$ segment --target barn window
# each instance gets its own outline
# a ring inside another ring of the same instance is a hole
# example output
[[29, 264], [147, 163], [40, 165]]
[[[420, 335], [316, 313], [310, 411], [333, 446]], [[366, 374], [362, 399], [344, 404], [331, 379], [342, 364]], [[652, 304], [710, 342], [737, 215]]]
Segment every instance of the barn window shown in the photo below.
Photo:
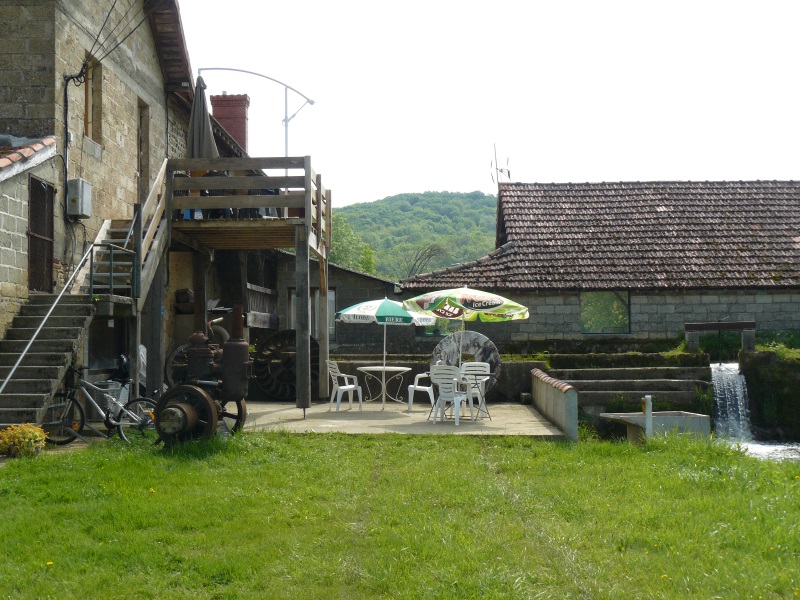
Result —
[[585, 334], [625, 334], [630, 333], [629, 291], [599, 291], [597, 292], [581, 292], [580, 297], [581, 332]]

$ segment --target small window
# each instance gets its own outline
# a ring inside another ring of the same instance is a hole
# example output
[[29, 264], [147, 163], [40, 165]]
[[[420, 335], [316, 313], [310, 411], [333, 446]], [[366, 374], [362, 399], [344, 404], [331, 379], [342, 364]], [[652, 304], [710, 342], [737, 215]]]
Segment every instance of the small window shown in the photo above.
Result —
[[84, 135], [97, 143], [101, 142], [102, 126], [102, 66], [92, 57], [87, 55], [87, 63], [84, 87], [85, 95]]
[[626, 334], [630, 332], [629, 291], [603, 291], [601, 292], [581, 292], [580, 300], [581, 333], [588, 334]]

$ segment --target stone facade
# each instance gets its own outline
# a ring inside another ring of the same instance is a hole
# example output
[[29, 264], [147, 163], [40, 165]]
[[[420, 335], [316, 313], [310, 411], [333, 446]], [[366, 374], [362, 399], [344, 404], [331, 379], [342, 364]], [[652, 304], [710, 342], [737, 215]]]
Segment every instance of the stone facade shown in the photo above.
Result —
[[[137, 199], [147, 194], [169, 149], [171, 156], [184, 156], [189, 111], [166, 96], [157, 52], [148, 21], [144, 21], [125, 41], [105, 56], [140, 20], [135, 20], [109, 34], [110, 24], [126, 23], [125, 14], [142, 14], [143, 0], [126, 0], [113, 3], [113, 11], [104, 30], [106, 38], [101, 48], [94, 43], [112, 3], [105, 0], [80, 0], [68, 3], [57, 0], [22, 0], [4, 8], [0, 19], [7, 48], [0, 60], [0, 134], [20, 136], [55, 135], [63, 156], [68, 160], [68, 179], [83, 178], [92, 185], [92, 217], [79, 223], [68, 223], [63, 216], [63, 202], [57, 202], [55, 225], [55, 255], [68, 265], [80, 258], [72, 250], [81, 251], [82, 244], [71, 244], [72, 238], [93, 240], [103, 221], [110, 218], [130, 219]], [[78, 75], [90, 52], [101, 63], [94, 69], [94, 118], [100, 122], [85, 135], [88, 79], [78, 78], [65, 82], [64, 75]], [[68, 128], [73, 141], [67, 149], [65, 144], [64, 111], [65, 85], [68, 102]], [[63, 176], [54, 183], [63, 195]]]
[[[28, 239], [27, 235], [29, 215], [28, 207], [29, 187], [29, 175], [34, 175], [52, 186], [59, 177], [58, 163], [52, 159], [24, 172], [0, 182], [0, 332], [5, 332], [19, 308], [28, 299]], [[63, 279], [54, 271], [54, 279], [57, 290], [59, 282], [63, 286]], [[60, 261], [53, 266], [58, 266], [60, 272]]]
[[[141, 21], [145, 0], [20, 0], [0, 10], [0, 28], [3, 32], [4, 51], [0, 58], [0, 135], [26, 139], [55, 135], [62, 160], [51, 159], [47, 174], [38, 175], [56, 188], [54, 207], [54, 264], [63, 267], [54, 280], [69, 278], [87, 243], [92, 243], [105, 219], [131, 219], [135, 203], [147, 196], [165, 158], [185, 156], [190, 107], [166, 91], [157, 48], [149, 20]], [[4, 182], [0, 206], [0, 237], [15, 240], [0, 257], [1, 300], [0, 333], [4, 332], [20, 301], [27, 296], [27, 262], [22, 254], [28, 240], [18, 240], [14, 230], [25, 232], [25, 227], [14, 220], [27, 217], [27, 209], [16, 206], [27, 201], [27, 173], [21, 173]], [[66, 180], [81, 178], [92, 184], [91, 217], [77, 221], [66, 219]], [[84, 60], [94, 58], [93, 78], [82, 76]], [[99, 31], [101, 43], [95, 44]], [[65, 96], [67, 104], [65, 127]]]
[[580, 297], [578, 292], [523, 294], [505, 294], [529, 308], [530, 316], [528, 320], [505, 323], [469, 323], [468, 328], [481, 332], [492, 340], [502, 352], [505, 347], [524, 347], [527, 343], [550, 342], [571, 342], [617, 340], [621, 342], [637, 342], [674, 340], [677, 344], [684, 338], [684, 324], [689, 322], [756, 321], [757, 332], [800, 331], [800, 291], [752, 290], [716, 290], [705, 291], [630, 293], [630, 334], [581, 334]]
[[[335, 294], [335, 307], [337, 311], [367, 300], [385, 298], [399, 300], [393, 293], [394, 284], [385, 280], [339, 267], [330, 263], [328, 277], [329, 287]], [[335, 332], [330, 334], [330, 353], [381, 353], [383, 345], [383, 327], [376, 324], [353, 324], [335, 323]], [[279, 257], [276, 264], [277, 269], [278, 311], [281, 320], [279, 329], [288, 329], [289, 301], [290, 292], [295, 289], [295, 276], [294, 255], [284, 254]], [[387, 351], [396, 353], [413, 351], [415, 327], [411, 326], [389, 326], [387, 330]], [[319, 273], [317, 263], [312, 261], [310, 265], [310, 288], [312, 292], [319, 289]], [[329, 316], [333, 319], [334, 313]]]

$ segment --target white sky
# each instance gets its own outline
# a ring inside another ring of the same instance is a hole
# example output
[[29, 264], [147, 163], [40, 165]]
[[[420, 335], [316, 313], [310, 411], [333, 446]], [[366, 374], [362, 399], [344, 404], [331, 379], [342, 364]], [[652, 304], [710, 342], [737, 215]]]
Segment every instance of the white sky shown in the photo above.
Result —
[[[495, 144], [500, 167], [510, 169], [512, 182], [800, 179], [799, 35], [800, 2], [779, 0], [740, 1], [682, 0], [663, 1], [415, 0], [396, 2], [369, 0], [179, 0], [192, 68], [225, 67], [249, 70], [277, 79], [315, 100], [314, 106], [305, 106], [289, 124], [289, 156], [311, 155], [312, 165], [333, 193], [334, 206], [377, 200], [393, 194], [438, 191], [497, 193], [491, 170]], [[253, 156], [284, 156], [284, 86], [251, 75], [212, 71], [202, 73], [209, 92], [250, 95], [249, 153]], [[289, 116], [303, 104], [303, 97], [289, 91]]]

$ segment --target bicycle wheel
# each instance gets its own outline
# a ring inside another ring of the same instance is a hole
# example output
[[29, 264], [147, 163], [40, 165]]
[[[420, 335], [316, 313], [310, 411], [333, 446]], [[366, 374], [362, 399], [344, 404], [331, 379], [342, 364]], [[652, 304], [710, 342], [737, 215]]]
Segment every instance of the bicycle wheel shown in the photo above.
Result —
[[47, 442], [57, 445], [65, 445], [75, 440], [82, 431], [85, 424], [85, 414], [81, 405], [72, 398], [62, 395], [57, 395], [46, 409], [40, 426], [45, 432]]
[[138, 431], [140, 435], [144, 436], [146, 431], [155, 431], [154, 418], [156, 402], [148, 398], [137, 398], [128, 402], [118, 416], [119, 424], [117, 428], [120, 438], [127, 442], [130, 442], [129, 435], [133, 432]]

